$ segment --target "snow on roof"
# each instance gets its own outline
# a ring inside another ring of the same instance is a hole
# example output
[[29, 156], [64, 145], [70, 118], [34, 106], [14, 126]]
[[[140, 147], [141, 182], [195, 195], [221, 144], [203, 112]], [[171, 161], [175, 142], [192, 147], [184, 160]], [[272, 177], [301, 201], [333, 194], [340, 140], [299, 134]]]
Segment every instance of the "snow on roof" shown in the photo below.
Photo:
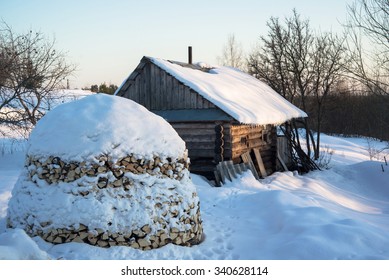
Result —
[[80, 161], [107, 153], [114, 158], [132, 153], [146, 158], [151, 158], [155, 155], [175, 158], [182, 157], [185, 151], [185, 143], [171, 126], [162, 118], [152, 113], [142, 106], [128, 99], [104, 94], [94, 94], [81, 99], [60, 105], [47, 113], [38, 123], [31, 134], [28, 146], [28, 154], [40, 157], [57, 156], [64, 160]]
[[[263, 125], [268, 124], [280, 124], [286, 121], [294, 118], [307, 117], [307, 114], [289, 102], [263, 82], [235, 68], [218, 66], [216, 67], [211, 67], [204, 63], [199, 63], [194, 67], [184, 67], [179, 64], [158, 58], [146, 57], [153, 63], [175, 77], [180, 81], [197, 92], [206, 99], [214, 104], [238, 121], [242, 123]], [[202, 67], [205, 71], [195, 69]]]

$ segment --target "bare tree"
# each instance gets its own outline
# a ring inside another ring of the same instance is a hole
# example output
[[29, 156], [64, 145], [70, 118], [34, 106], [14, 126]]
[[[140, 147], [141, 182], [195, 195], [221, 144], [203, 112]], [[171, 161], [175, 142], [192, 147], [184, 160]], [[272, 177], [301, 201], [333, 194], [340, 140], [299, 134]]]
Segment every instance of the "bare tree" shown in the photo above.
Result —
[[371, 93], [383, 95], [389, 94], [389, 0], [356, 0], [354, 3], [348, 6], [348, 12], [349, 18], [346, 24], [349, 36], [349, 48], [351, 55], [352, 63], [349, 70], [353, 77], [362, 83]]
[[234, 34], [230, 34], [228, 37], [226, 45], [223, 48], [222, 56], [218, 58], [219, 63], [223, 65], [224, 66], [229, 66], [240, 69], [243, 69], [244, 65], [244, 59], [242, 47], [237, 41]]
[[312, 78], [310, 87], [313, 100], [314, 100], [313, 104], [316, 115], [315, 129], [316, 131], [316, 146], [314, 149], [314, 158], [319, 160], [320, 154], [320, 142], [321, 126], [325, 109], [326, 101], [328, 96], [344, 77], [345, 73], [345, 69], [349, 62], [347, 58], [347, 49], [345, 45], [346, 36], [340, 37], [331, 33], [323, 33], [316, 36], [313, 43], [313, 47], [310, 56], [310, 64], [309, 69], [312, 73]]
[[45, 113], [53, 98], [53, 90], [59, 88], [65, 80], [75, 69], [75, 67], [66, 63], [64, 53], [57, 51], [54, 46], [55, 40], [49, 41], [39, 32], [30, 31], [24, 34], [15, 34], [7, 24], [3, 22], [0, 26], [0, 124], [15, 125], [26, 128], [34, 126], [37, 122]]
[[348, 6], [348, 13], [350, 18], [348, 24], [352, 27], [361, 29], [366, 35], [378, 44], [383, 46], [388, 53], [389, 49], [389, 1], [385, 0], [356, 0], [354, 3]]
[[[314, 105], [319, 112], [317, 120], [313, 122], [309, 118], [301, 121], [306, 133], [306, 149], [309, 157], [312, 152], [315, 159], [319, 159], [320, 147], [320, 135], [321, 129], [320, 125], [326, 97], [334, 85], [340, 78], [346, 62], [345, 55], [344, 39], [328, 33], [315, 33], [310, 27], [309, 20], [303, 20], [294, 9], [293, 15], [282, 24], [278, 18], [271, 18], [267, 24], [269, 30], [267, 35], [260, 37], [260, 45], [249, 55], [248, 62], [249, 72], [267, 83], [284, 97], [304, 110], [309, 113], [312, 102], [307, 101], [315, 99]], [[296, 140], [299, 144], [296, 122], [294, 126]], [[316, 132], [316, 140], [311, 130], [313, 125]]]

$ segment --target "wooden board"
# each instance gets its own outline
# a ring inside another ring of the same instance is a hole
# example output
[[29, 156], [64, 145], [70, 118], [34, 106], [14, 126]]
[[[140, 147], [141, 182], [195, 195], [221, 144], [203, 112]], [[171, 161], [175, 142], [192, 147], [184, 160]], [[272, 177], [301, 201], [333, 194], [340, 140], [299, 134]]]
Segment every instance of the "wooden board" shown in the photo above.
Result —
[[220, 173], [216, 170], [214, 171], [215, 183], [216, 187], [221, 187], [221, 182]]
[[284, 171], [288, 171], [288, 169], [285, 163], [278, 152], [277, 153], [277, 157], [279, 161], [280, 162], [282, 167], [283, 167]]
[[236, 164], [234, 165], [232, 161], [224, 161], [222, 162], [218, 162], [220, 163], [216, 166], [216, 170], [214, 172], [215, 182], [216, 186], [220, 186], [225, 183], [227, 179], [231, 181], [236, 178], [241, 174], [246, 171], [250, 169], [251, 171], [251, 167], [248, 163], [244, 163]]
[[237, 175], [232, 161], [230, 160], [228, 161], [226, 161], [226, 165], [227, 169], [229, 172], [231, 179], [233, 178], [237, 178]]
[[220, 179], [223, 184], [225, 184], [227, 177], [227, 175], [225, 171], [222, 166], [223, 165], [218, 164], [216, 168], [217, 168], [217, 170], [220, 175]]
[[253, 149], [260, 171], [262, 177], [265, 178], [267, 177], [267, 173], [264, 165], [263, 162], [261, 155], [259, 151], [259, 149]]
[[250, 168], [250, 169], [252, 172], [254, 176], [258, 181], [259, 177], [259, 176], [252, 161], [250, 154], [250, 152], [247, 152], [243, 154], [242, 153], [241, 157], [243, 161], [244, 162], [249, 164]]

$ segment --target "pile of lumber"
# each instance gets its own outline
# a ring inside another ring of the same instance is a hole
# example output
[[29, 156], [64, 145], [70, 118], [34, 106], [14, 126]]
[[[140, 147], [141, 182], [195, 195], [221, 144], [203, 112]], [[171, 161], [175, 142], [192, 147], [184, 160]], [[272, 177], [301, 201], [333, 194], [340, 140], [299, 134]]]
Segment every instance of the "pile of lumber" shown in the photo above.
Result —
[[253, 149], [253, 151], [259, 170], [257, 170], [252, 159], [251, 155], [251, 151], [245, 153], [241, 155], [242, 163], [234, 164], [232, 160], [219, 162], [214, 173], [216, 181], [216, 186], [220, 186], [226, 182], [226, 180], [231, 181], [236, 178], [245, 171], [250, 170], [254, 176], [257, 180], [261, 177], [263, 178], [267, 177], [267, 173], [263, 163], [262, 158], [258, 149]]

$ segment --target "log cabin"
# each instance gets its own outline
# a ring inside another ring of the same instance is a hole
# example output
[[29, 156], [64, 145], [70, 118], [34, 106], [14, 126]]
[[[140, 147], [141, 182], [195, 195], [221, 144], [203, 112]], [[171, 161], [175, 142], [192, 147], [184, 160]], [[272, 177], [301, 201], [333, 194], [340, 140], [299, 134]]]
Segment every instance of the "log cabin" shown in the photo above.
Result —
[[144, 56], [136, 68], [116, 91], [116, 95], [130, 99], [142, 105], [152, 112], [162, 117], [168, 121], [186, 143], [191, 164], [190, 172], [202, 175], [210, 179], [214, 179], [214, 171], [217, 164], [223, 161], [232, 161], [236, 165], [242, 161], [241, 156], [248, 152], [252, 153], [254, 149], [259, 150], [267, 175], [277, 171], [277, 126], [294, 118], [302, 118], [307, 117], [306, 113], [294, 106], [264, 83], [248, 74], [234, 68], [218, 66], [211, 66], [205, 63], [192, 63], [191, 49], [189, 52], [189, 59], [186, 63]]

